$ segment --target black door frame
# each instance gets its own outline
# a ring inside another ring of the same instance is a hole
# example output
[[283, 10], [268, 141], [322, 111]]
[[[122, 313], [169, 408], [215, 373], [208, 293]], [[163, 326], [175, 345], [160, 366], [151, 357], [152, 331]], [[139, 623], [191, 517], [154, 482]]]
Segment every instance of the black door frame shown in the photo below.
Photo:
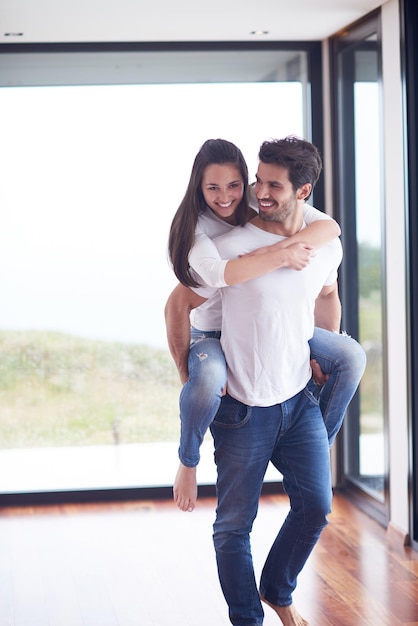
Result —
[[418, 210], [418, 121], [417, 117], [418, 97], [418, 48], [414, 40], [418, 29], [418, 6], [415, 0], [400, 0], [402, 78], [404, 105], [404, 137], [406, 172], [407, 170], [405, 194], [407, 203], [407, 236], [408, 308], [408, 403], [410, 454], [409, 490], [410, 496], [410, 527], [411, 543], [418, 550], [418, 392], [417, 386], [418, 378]]
[[[340, 66], [340, 53], [346, 51], [374, 46], [380, 51], [380, 10], [379, 8], [330, 39], [331, 94], [333, 94], [332, 105], [332, 141], [333, 161], [335, 165], [333, 206], [336, 207], [336, 216], [341, 226], [344, 251], [344, 259], [340, 274], [340, 291], [343, 308], [343, 327], [356, 339], [359, 335], [359, 320], [358, 297], [359, 292], [358, 269], [358, 255], [356, 231], [355, 152], [353, 83], [354, 79], [354, 68], [350, 57], [343, 59], [343, 73]], [[359, 425], [360, 401], [359, 393], [356, 393], [347, 411], [347, 420], [350, 420], [350, 430], [343, 428], [343, 436], [338, 439], [338, 461], [337, 486], [344, 490], [358, 507], [386, 526], [389, 520], [389, 484], [388, 451], [385, 450], [385, 469], [383, 479], [383, 502], [376, 498], [373, 493], [345, 473], [347, 450], [359, 452], [360, 429]], [[383, 256], [381, 268], [383, 311], [385, 299], [385, 261]], [[387, 415], [384, 409], [384, 435], [386, 443], [388, 435]], [[382, 82], [381, 54], [379, 54], [378, 69], [378, 81]], [[366, 38], [377, 33], [377, 42], [366, 42]], [[386, 349], [383, 341], [382, 350], [382, 360], [386, 362]], [[387, 398], [383, 402], [387, 407]], [[351, 184], [343, 183], [351, 180]]]

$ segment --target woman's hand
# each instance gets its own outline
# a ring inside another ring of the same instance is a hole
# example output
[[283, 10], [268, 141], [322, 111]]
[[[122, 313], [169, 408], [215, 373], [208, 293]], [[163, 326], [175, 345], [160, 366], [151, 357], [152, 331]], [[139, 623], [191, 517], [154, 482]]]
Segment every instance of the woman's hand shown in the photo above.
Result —
[[277, 258], [277, 268], [285, 267], [297, 270], [303, 270], [309, 263], [311, 258], [315, 256], [315, 249], [313, 245], [299, 242], [283, 248], [282, 242], [277, 243], [270, 246], [262, 247], [244, 255], [240, 255], [240, 258], [262, 255], [275, 255]]

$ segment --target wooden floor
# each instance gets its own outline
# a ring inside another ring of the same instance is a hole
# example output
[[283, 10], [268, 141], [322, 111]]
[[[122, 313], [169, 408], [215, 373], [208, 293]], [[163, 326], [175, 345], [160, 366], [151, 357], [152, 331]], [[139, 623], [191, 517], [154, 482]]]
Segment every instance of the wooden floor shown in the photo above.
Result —
[[[218, 584], [211, 536], [215, 503], [213, 499], [201, 499], [193, 514], [179, 512], [171, 502], [138, 502], [7, 508], [0, 509], [0, 626], [228, 626], [227, 609]], [[334, 510], [327, 527], [300, 577], [294, 599], [295, 605], [312, 626], [418, 626], [418, 553], [409, 548], [388, 546], [384, 529], [337, 495], [334, 499]], [[287, 511], [287, 498], [283, 496], [263, 496], [252, 537], [255, 567], [258, 575], [269, 546]], [[280, 622], [271, 609], [266, 607], [265, 626], [279, 626]]]

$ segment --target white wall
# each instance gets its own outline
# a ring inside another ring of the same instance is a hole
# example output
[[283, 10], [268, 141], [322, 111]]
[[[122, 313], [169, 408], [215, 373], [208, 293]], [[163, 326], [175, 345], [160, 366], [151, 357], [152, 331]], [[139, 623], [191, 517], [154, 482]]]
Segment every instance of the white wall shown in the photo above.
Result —
[[407, 372], [406, 289], [406, 263], [404, 178], [406, 174], [403, 159], [402, 93], [401, 77], [399, 4], [398, 0], [390, 0], [382, 6], [383, 77], [384, 125], [384, 160], [386, 248], [387, 327], [387, 355], [389, 367], [388, 388], [390, 498], [390, 523], [396, 528], [408, 533], [409, 525], [408, 468]]

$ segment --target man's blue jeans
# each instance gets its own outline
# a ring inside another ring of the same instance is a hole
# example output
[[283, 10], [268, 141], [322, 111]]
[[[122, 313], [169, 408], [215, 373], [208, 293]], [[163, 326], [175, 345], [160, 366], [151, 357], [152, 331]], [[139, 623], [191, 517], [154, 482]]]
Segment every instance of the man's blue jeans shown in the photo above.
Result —
[[[226, 382], [226, 365], [220, 342], [220, 331], [203, 331], [191, 329], [191, 344], [188, 362], [189, 372], [189, 380], [184, 384], [180, 396], [180, 408], [181, 428], [179, 457], [184, 466], [193, 467], [199, 463], [200, 456], [199, 450], [205, 434], [219, 407]], [[329, 379], [322, 388], [317, 387], [316, 391], [328, 433], [329, 442], [331, 446], [341, 426], [347, 407], [355, 392], [365, 369], [366, 359], [364, 351], [358, 342], [346, 335], [333, 333], [316, 327], [310, 343], [311, 357], [317, 360], [323, 372], [329, 375]]]
[[255, 578], [250, 545], [250, 533], [257, 513], [262, 484], [269, 461], [282, 473], [284, 488], [290, 499], [290, 510], [271, 548], [261, 575], [260, 594], [271, 603], [285, 607], [292, 603], [292, 593], [296, 586], [298, 576], [327, 522], [327, 516], [330, 512], [332, 499], [328, 436], [314, 391], [314, 385], [311, 380], [307, 387], [291, 399], [270, 407], [248, 407], [226, 395], [211, 426], [215, 447], [215, 459], [218, 471], [217, 488], [218, 503], [213, 537], [221, 586], [229, 608], [230, 621], [235, 626], [260, 626], [263, 622], [263, 611]]

